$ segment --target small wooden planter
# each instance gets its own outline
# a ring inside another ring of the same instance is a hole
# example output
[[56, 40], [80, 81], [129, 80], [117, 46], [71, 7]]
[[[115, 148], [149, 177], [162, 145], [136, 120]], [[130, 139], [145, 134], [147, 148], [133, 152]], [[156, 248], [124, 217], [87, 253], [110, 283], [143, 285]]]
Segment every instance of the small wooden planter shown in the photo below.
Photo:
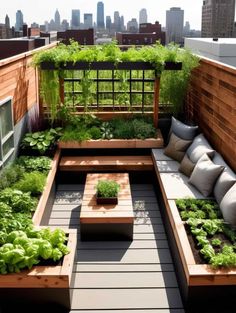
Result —
[[98, 197], [96, 194], [96, 203], [99, 204], [113, 204], [117, 205], [118, 203], [118, 198], [116, 197], [105, 198], [103, 197]]
[[111, 149], [116, 148], [120, 149], [141, 148], [159, 148], [163, 147], [164, 144], [162, 135], [159, 129], [158, 132], [157, 138], [152, 138], [143, 140], [139, 139], [126, 139], [96, 140], [89, 140], [80, 142], [74, 141], [66, 141], [68, 142], [59, 141], [58, 146], [61, 149], [97, 149], [95, 148], [102, 149]]

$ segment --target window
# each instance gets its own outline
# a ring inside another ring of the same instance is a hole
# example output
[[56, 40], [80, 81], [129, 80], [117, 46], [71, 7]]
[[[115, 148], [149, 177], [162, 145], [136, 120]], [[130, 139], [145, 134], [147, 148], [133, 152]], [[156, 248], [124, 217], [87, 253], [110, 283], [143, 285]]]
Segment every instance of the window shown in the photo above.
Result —
[[14, 151], [14, 126], [13, 122], [12, 101], [12, 97], [9, 97], [4, 100], [0, 102], [0, 167], [1, 167], [8, 162]]

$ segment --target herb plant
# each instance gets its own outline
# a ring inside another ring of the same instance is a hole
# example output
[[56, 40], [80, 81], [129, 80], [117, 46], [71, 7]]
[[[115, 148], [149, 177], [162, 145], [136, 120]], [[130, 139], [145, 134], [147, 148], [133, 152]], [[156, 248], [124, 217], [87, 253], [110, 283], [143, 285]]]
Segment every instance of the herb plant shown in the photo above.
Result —
[[117, 197], [120, 187], [120, 185], [116, 182], [112, 180], [99, 180], [96, 186], [97, 196], [98, 197], [104, 198], [108, 198]]
[[49, 157], [43, 156], [38, 157], [28, 156], [21, 156], [16, 160], [17, 164], [21, 166], [28, 172], [36, 171], [43, 172], [47, 173], [51, 168], [51, 165], [52, 161]]
[[34, 171], [35, 172], [25, 173], [23, 177], [23, 178], [13, 185], [14, 188], [22, 191], [23, 192], [30, 192], [32, 196], [39, 196], [43, 191], [45, 184], [46, 180], [46, 176], [45, 174], [40, 172]]
[[44, 154], [48, 149], [53, 147], [53, 146], [60, 137], [61, 135], [61, 128], [54, 128], [56, 129], [51, 128], [51, 129], [39, 132], [29, 133], [26, 134], [22, 141], [21, 146], [23, 148], [30, 148], [30, 149], [38, 151], [39, 154]]

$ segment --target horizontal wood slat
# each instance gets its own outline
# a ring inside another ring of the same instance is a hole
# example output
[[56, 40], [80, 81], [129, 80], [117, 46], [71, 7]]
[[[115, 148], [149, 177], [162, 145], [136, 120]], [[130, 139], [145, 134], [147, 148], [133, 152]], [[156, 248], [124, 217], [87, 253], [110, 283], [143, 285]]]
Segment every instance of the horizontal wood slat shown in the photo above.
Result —
[[60, 170], [65, 171], [95, 171], [103, 169], [106, 170], [111, 170], [115, 169], [124, 170], [153, 170], [153, 164], [152, 160], [150, 156], [94, 156], [96, 157], [91, 156], [75, 157], [69, 156], [67, 157], [62, 157], [60, 164]]
[[186, 103], [187, 117], [193, 122], [199, 125], [201, 130], [214, 147], [224, 158], [229, 165], [236, 171], [236, 89], [236, 69], [204, 59], [201, 59], [200, 66], [192, 72], [188, 95], [187, 96]]

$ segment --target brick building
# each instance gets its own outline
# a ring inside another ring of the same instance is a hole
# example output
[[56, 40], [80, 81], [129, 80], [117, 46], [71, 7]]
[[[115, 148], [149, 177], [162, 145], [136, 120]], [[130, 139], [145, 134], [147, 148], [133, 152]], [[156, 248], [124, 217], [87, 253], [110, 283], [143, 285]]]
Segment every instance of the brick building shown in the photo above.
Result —
[[72, 39], [82, 45], [94, 45], [94, 29], [90, 28], [92, 29], [80, 30], [69, 30], [61, 32], [57, 32], [57, 39], [65, 44], [69, 44], [70, 43], [70, 39]]

